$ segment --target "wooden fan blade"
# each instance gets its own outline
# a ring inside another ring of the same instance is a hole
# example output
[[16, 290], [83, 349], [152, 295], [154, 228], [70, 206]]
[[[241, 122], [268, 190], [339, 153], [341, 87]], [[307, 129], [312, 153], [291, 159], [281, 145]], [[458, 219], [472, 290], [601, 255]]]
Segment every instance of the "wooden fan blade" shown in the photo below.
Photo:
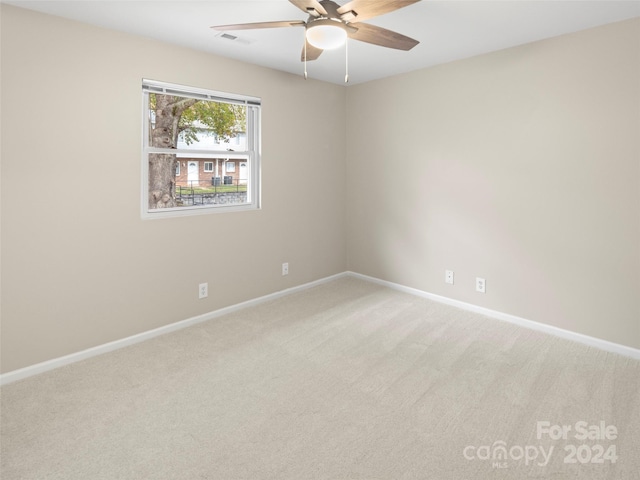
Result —
[[[306, 53], [307, 57], [306, 60], [309, 61], [316, 60], [323, 52], [323, 50], [312, 45], [305, 39], [306, 45]], [[303, 46], [301, 57], [301, 61], [305, 61], [305, 47]]]
[[291, 3], [304, 12], [311, 15], [316, 16], [312, 14], [313, 10], [322, 15], [327, 15], [327, 12], [321, 4], [316, 0], [289, 0]]
[[211, 28], [219, 31], [234, 30], [256, 29], [267, 28], [292, 27], [299, 26], [303, 26], [306, 24], [304, 21], [296, 20], [289, 21], [261, 22], [254, 23], [238, 24], [225, 25], [217, 26], [212, 26]]
[[349, 38], [372, 44], [400, 50], [409, 50], [418, 44], [419, 41], [390, 30], [380, 27], [363, 23], [351, 23], [350, 26], [357, 28], [357, 31], [348, 33]]
[[349, 18], [345, 18], [346, 21], [355, 21], [360, 22], [410, 5], [416, 3], [421, 0], [353, 0], [342, 6], [337, 10], [340, 15], [344, 15], [350, 12], [354, 12], [356, 14], [355, 18], [349, 15]]

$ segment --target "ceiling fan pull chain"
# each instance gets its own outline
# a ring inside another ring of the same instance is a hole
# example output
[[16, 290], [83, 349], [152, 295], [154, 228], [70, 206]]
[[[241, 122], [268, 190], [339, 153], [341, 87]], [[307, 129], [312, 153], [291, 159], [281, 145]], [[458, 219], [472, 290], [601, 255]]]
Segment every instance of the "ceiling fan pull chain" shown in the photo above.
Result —
[[307, 45], [306, 34], [306, 30], [305, 28], [304, 45], [304, 79], [306, 80], [308, 76], [307, 73]]
[[348, 83], [349, 79], [348, 68], [348, 38], [345, 42], [345, 83]]

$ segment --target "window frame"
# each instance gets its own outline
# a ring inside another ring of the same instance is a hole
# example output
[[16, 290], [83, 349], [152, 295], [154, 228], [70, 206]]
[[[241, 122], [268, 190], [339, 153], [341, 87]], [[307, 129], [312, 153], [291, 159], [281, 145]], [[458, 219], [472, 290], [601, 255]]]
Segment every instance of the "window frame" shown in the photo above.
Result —
[[[143, 219], [166, 218], [216, 213], [246, 211], [261, 209], [261, 98], [222, 92], [145, 79], [142, 79], [142, 164], [141, 215]], [[247, 163], [248, 171], [247, 202], [240, 204], [215, 204], [183, 206], [172, 208], [149, 209], [148, 205], [149, 185], [149, 155], [155, 153], [196, 155], [208, 162], [207, 155], [211, 158], [231, 157]], [[150, 126], [148, 105], [150, 93], [181, 96], [188, 98], [244, 105], [246, 109], [246, 126], [247, 146], [245, 151], [235, 151], [188, 148], [176, 148], [168, 149], [153, 147], [149, 144], [149, 130]]]

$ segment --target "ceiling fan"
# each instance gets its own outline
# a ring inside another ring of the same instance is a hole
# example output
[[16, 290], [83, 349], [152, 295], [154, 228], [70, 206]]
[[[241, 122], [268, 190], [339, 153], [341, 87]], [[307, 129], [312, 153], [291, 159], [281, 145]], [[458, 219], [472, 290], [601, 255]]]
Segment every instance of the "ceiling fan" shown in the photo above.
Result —
[[[214, 26], [210, 28], [220, 31], [288, 27], [305, 27], [305, 40], [301, 56], [301, 61], [310, 61], [318, 58], [324, 50], [337, 48], [345, 44], [347, 38], [390, 48], [408, 51], [420, 42], [414, 39], [384, 28], [364, 23], [362, 21], [394, 11], [418, 2], [419, 0], [353, 0], [341, 6], [331, 0], [288, 0], [295, 6], [309, 15], [307, 21], [297, 20], [262, 22]], [[345, 82], [349, 81], [346, 75]]]

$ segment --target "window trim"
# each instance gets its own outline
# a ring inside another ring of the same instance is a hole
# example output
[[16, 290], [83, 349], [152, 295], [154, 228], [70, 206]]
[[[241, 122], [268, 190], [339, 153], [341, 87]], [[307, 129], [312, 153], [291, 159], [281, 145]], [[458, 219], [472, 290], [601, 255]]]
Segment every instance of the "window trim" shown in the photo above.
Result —
[[[142, 79], [142, 162], [141, 215], [143, 219], [152, 219], [244, 211], [261, 209], [261, 99], [257, 97], [220, 92], [145, 79]], [[217, 150], [171, 149], [170, 153], [191, 155], [198, 152], [199, 156], [228, 157], [241, 159], [248, 164], [248, 179], [252, 188], [247, 189], [247, 203], [235, 204], [183, 206], [174, 208], [158, 209], [148, 209], [149, 179], [149, 154], [156, 153], [168, 153], [166, 149], [151, 147], [149, 143], [148, 96], [151, 93], [168, 94], [219, 102], [245, 105], [247, 109], [247, 151], [233, 152]]]

